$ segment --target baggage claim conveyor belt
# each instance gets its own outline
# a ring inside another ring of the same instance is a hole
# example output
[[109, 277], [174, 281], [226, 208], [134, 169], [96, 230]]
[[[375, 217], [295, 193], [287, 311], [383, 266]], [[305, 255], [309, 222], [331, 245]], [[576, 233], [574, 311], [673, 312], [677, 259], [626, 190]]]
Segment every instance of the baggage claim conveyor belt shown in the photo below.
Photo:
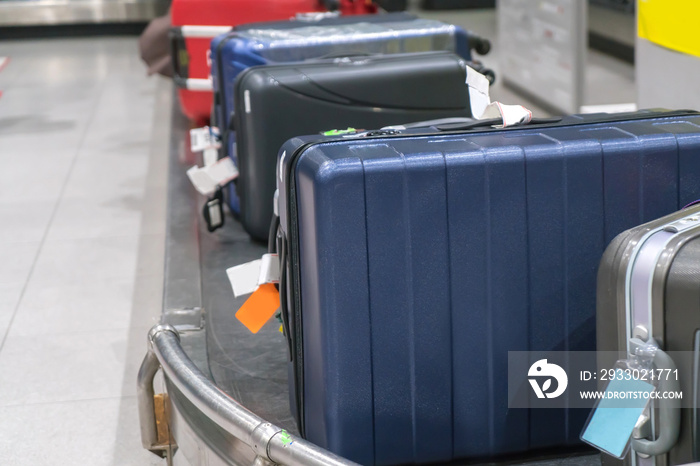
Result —
[[[138, 407], [143, 447], [167, 459], [167, 465], [317, 465], [356, 465], [298, 437], [289, 406], [286, 344], [274, 317], [256, 335], [252, 334], [235, 319], [235, 312], [247, 298], [234, 298], [225, 270], [229, 267], [259, 258], [267, 251], [265, 245], [251, 241], [238, 222], [228, 217], [224, 228], [209, 234], [200, 219], [203, 200], [192, 187], [186, 175], [186, 169], [198, 162], [198, 156], [191, 153], [187, 143], [188, 121], [174, 105], [172, 114], [168, 176], [168, 195], [163, 306], [161, 322], [148, 333], [148, 350], [138, 374]], [[549, 452], [538, 457], [510, 457], [498, 462], [463, 462], [458, 464], [557, 466], [600, 466], [600, 455], [583, 452]]]

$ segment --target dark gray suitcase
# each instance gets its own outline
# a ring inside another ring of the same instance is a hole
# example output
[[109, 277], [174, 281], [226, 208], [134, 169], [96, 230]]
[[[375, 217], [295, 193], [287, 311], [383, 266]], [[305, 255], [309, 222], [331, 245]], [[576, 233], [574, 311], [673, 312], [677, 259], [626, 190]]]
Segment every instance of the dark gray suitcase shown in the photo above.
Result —
[[363, 55], [298, 63], [251, 67], [241, 73], [235, 83], [236, 162], [240, 173], [238, 180], [231, 188], [230, 199], [240, 198], [240, 219], [246, 230], [255, 238], [267, 239], [273, 212], [273, 197], [276, 187], [275, 168], [279, 149], [288, 139], [300, 135], [318, 133], [325, 130], [353, 128], [376, 128], [388, 125], [452, 117], [472, 117], [466, 78], [468, 62], [451, 52], [426, 52], [406, 54]]
[[[602, 258], [598, 274], [597, 319], [597, 348], [599, 352], [599, 369], [605, 369], [603, 351], [618, 351], [624, 359], [628, 354], [628, 342], [633, 336], [646, 342], [651, 336], [665, 353], [670, 353], [678, 370], [678, 381], [684, 398], [692, 398], [674, 406], [663, 400], [653, 402], [652, 416], [649, 427], [653, 424], [654, 434], [649, 434], [642, 426], [633, 436], [642, 440], [632, 440], [631, 449], [623, 461], [603, 454], [604, 465], [660, 466], [684, 464], [699, 461], [700, 431], [696, 409], [684, 408], [689, 402], [695, 407], [699, 392], [700, 332], [700, 207], [694, 206], [623, 232], [611, 242]], [[659, 454], [646, 457], [638, 453], [655, 449]]]

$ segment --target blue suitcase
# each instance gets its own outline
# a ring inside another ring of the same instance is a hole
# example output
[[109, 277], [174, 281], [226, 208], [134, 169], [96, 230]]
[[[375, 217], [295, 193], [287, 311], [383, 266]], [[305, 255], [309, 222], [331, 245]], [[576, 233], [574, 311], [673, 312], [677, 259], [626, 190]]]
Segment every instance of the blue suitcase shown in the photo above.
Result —
[[[404, 13], [344, 17], [324, 20], [319, 24], [309, 25], [295, 21], [272, 23], [273, 29], [264, 24], [237, 29], [232, 33], [215, 37], [211, 42], [212, 74], [215, 97], [214, 104], [215, 120], [223, 135], [222, 148], [236, 162], [236, 148], [233, 140], [234, 82], [238, 75], [248, 67], [270, 64], [295, 62], [322, 57], [363, 54], [417, 52], [446, 50], [454, 52], [471, 61], [471, 47], [480, 43], [481, 39], [470, 35], [459, 27], [432, 20], [420, 19]], [[229, 191], [229, 204], [238, 204], [237, 196], [233, 185]], [[239, 212], [232, 208], [234, 214]]]
[[553, 122], [501, 129], [476, 124], [404, 131], [388, 130], [333, 137], [306, 136], [288, 141], [281, 150], [278, 175], [277, 240], [281, 263], [282, 315], [290, 351], [291, 405], [302, 434], [309, 440], [360, 463], [384, 465], [446, 461], [458, 458], [480, 458], [577, 444], [587, 410], [541, 409], [508, 409], [507, 372], [508, 351], [595, 350], [596, 269], [607, 244], [623, 230], [667, 214], [700, 197], [700, 113], [645, 111], [631, 114], [572, 116]]
[[454, 52], [466, 59], [471, 60], [471, 46], [478, 47], [482, 39], [469, 35], [460, 27], [432, 20], [420, 19], [405, 13], [390, 13], [375, 15], [362, 15], [334, 18], [327, 18], [311, 24], [301, 21], [257, 23], [237, 27], [233, 32], [214, 37], [211, 43], [211, 68], [215, 98], [215, 119], [222, 131], [232, 122], [231, 112], [234, 108], [233, 84], [239, 73], [252, 66], [280, 63], [297, 62], [309, 59], [363, 53], [390, 53], [436, 51], [446, 50]]

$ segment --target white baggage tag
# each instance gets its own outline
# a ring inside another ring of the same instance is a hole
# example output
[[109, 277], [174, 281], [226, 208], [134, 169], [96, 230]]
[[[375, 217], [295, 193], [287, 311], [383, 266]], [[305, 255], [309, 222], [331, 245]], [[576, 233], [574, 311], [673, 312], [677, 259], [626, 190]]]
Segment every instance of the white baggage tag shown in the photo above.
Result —
[[213, 193], [218, 186], [222, 186], [236, 179], [239, 173], [233, 162], [228, 156], [213, 164], [202, 168], [194, 166], [187, 171], [187, 175], [190, 180], [199, 193], [207, 196]]
[[468, 87], [471, 108], [474, 118], [480, 119], [487, 107], [491, 102], [489, 93], [490, 83], [486, 77], [467, 65], [467, 76], [466, 83]]
[[532, 112], [521, 105], [506, 105], [499, 102], [493, 102], [487, 106], [480, 119], [502, 119], [504, 128], [510, 126], [529, 123], [532, 119]]
[[208, 125], [204, 127], [196, 128], [190, 130], [190, 147], [192, 152], [198, 152], [203, 150], [210, 145], [211, 141], [211, 136]]
[[267, 283], [279, 283], [280, 277], [279, 258], [277, 254], [263, 254], [262, 261], [258, 282], [258, 286]]
[[218, 142], [217, 129], [207, 126], [203, 127], [197, 128], [190, 130], [190, 146], [192, 152], [197, 152], [212, 148], [218, 149], [220, 147], [220, 143]]
[[260, 275], [262, 263], [262, 259], [258, 259], [253, 261], [230, 268], [226, 270], [227, 275], [235, 297], [237, 297], [254, 292], [258, 287], [258, 280]]
[[218, 161], [218, 149], [214, 147], [209, 147], [203, 150], [203, 161], [205, 168], [214, 164]]
[[279, 259], [277, 254], [264, 254], [262, 258], [227, 269], [226, 272], [235, 297], [252, 293], [257, 290], [259, 286], [268, 283], [278, 283], [280, 278], [279, 263]]
[[466, 83], [468, 86], [472, 114], [477, 120], [492, 119], [502, 119], [504, 128], [510, 126], [529, 123], [532, 119], [532, 112], [520, 105], [506, 105], [499, 102], [491, 102], [489, 93], [490, 83], [486, 77], [471, 67], [467, 67], [467, 78]]

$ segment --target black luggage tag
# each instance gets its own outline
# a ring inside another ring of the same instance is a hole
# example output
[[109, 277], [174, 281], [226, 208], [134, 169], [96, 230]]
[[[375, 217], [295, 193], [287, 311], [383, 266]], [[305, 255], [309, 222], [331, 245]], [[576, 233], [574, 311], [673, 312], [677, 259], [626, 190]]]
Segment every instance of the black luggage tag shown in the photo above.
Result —
[[209, 197], [204, 205], [202, 213], [208, 230], [209, 232], [213, 232], [219, 228], [223, 227], [225, 219], [223, 207], [223, 189], [219, 186], [211, 197]]

